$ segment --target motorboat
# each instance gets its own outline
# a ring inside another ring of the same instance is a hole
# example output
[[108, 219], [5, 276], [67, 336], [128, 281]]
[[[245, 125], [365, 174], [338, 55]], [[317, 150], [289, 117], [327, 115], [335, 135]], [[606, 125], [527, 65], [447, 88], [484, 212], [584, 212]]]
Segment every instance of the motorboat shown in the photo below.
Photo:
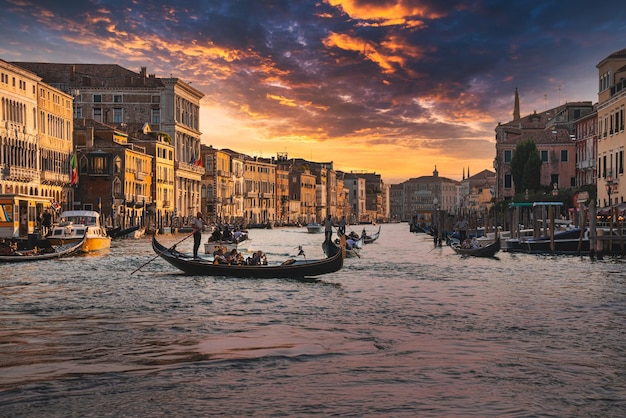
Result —
[[307, 231], [309, 233], [322, 233], [323, 231], [323, 225], [320, 224], [316, 222], [310, 222], [310, 223], [306, 225]]
[[110, 248], [111, 238], [107, 233], [106, 229], [100, 224], [100, 215], [98, 212], [89, 210], [74, 210], [70, 211], [64, 211], [61, 215], [58, 223], [53, 226], [51, 234], [47, 238], [51, 245], [62, 245], [83, 240], [81, 252], [92, 252]]

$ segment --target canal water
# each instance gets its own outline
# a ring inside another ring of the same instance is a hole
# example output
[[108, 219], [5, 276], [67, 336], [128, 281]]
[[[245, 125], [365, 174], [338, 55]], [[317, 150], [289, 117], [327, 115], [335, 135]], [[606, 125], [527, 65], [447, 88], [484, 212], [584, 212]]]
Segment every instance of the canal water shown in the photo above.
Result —
[[[426, 235], [410, 233], [408, 224], [384, 224], [379, 240], [362, 248], [361, 257], [347, 259], [342, 270], [310, 282], [185, 276], [155, 257], [148, 238], [115, 240], [107, 253], [18, 265], [0, 264], [0, 417], [17, 417], [372, 416], [413, 417], [624, 417], [626, 411], [626, 264], [622, 260], [499, 253], [497, 259], [461, 258], [448, 247], [436, 248]], [[309, 259], [322, 257], [322, 234], [308, 234], [305, 227], [252, 231], [245, 248], [265, 250], [270, 261], [296, 256], [300, 245]], [[168, 246], [180, 241], [185, 235], [162, 236]], [[178, 250], [191, 250], [191, 238], [178, 243]], [[369, 233], [377, 227], [366, 225]]]

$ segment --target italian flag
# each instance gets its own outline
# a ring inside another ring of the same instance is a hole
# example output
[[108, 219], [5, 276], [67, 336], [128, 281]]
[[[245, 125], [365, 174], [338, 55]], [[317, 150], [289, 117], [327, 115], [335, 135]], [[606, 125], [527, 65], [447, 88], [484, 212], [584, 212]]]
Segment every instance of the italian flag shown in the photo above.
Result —
[[71, 158], [70, 162], [71, 172], [71, 180], [69, 184], [74, 185], [78, 183], [78, 170], [76, 160], [76, 154], [74, 153]]

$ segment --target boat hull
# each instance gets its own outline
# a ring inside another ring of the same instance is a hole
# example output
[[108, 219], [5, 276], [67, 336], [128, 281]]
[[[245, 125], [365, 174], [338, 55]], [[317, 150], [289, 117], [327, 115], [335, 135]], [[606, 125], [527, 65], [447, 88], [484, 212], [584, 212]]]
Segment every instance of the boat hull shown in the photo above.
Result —
[[[29, 251], [19, 251], [10, 255], [0, 255], [0, 262], [28, 262], [66, 257], [79, 252], [82, 247], [82, 241], [76, 241], [78, 242], [69, 243], [55, 247], [57, 248], [52, 247], [35, 252], [31, 250]], [[51, 251], [45, 251], [47, 250], [53, 250]]]
[[[99, 236], [93, 237], [87, 236], [84, 240], [79, 251], [84, 252], [91, 252], [104, 250], [110, 248], [111, 241], [110, 237], [103, 236]], [[80, 237], [72, 237], [68, 238], [50, 238], [48, 239], [51, 245], [57, 246], [58, 245], [65, 245], [81, 241], [84, 238]]]
[[274, 278], [282, 278], [301, 279], [318, 276], [335, 272], [341, 269], [343, 265], [343, 257], [340, 250], [327, 259], [313, 260], [296, 260], [289, 263], [266, 265], [237, 265], [215, 264], [209, 259], [197, 258], [179, 252], [173, 247], [168, 248], [159, 243], [154, 236], [152, 242], [153, 249], [159, 256], [173, 266], [179, 269], [188, 275], [214, 276], [263, 279]]
[[494, 257], [496, 253], [500, 251], [501, 244], [501, 240], [498, 236], [494, 242], [488, 245], [482, 247], [474, 248], [463, 248], [457, 243], [450, 246], [455, 250], [455, 252], [464, 256], [483, 257]]

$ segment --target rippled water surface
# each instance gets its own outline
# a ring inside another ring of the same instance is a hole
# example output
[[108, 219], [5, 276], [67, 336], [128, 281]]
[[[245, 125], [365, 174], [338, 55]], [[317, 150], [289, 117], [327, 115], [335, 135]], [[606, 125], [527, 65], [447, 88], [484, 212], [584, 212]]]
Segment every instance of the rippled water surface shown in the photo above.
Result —
[[[360, 258], [347, 259], [342, 270], [310, 282], [185, 276], [155, 257], [148, 238], [117, 240], [108, 253], [17, 265], [0, 264], [0, 416], [14, 417], [201, 416], [318, 416], [527, 417], [624, 417], [626, 412], [626, 266], [623, 261], [500, 253], [497, 259], [463, 259], [446, 247], [436, 249], [425, 235], [409, 233], [407, 224], [384, 224], [378, 241], [363, 248]], [[251, 230], [247, 248], [265, 250], [270, 260], [282, 260], [296, 254], [302, 244], [307, 258], [322, 258], [321, 234], [308, 234], [305, 228]], [[181, 240], [185, 235], [162, 236], [161, 240], [169, 246]], [[191, 250], [191, 238], [178, 244], [178, 250]]]

